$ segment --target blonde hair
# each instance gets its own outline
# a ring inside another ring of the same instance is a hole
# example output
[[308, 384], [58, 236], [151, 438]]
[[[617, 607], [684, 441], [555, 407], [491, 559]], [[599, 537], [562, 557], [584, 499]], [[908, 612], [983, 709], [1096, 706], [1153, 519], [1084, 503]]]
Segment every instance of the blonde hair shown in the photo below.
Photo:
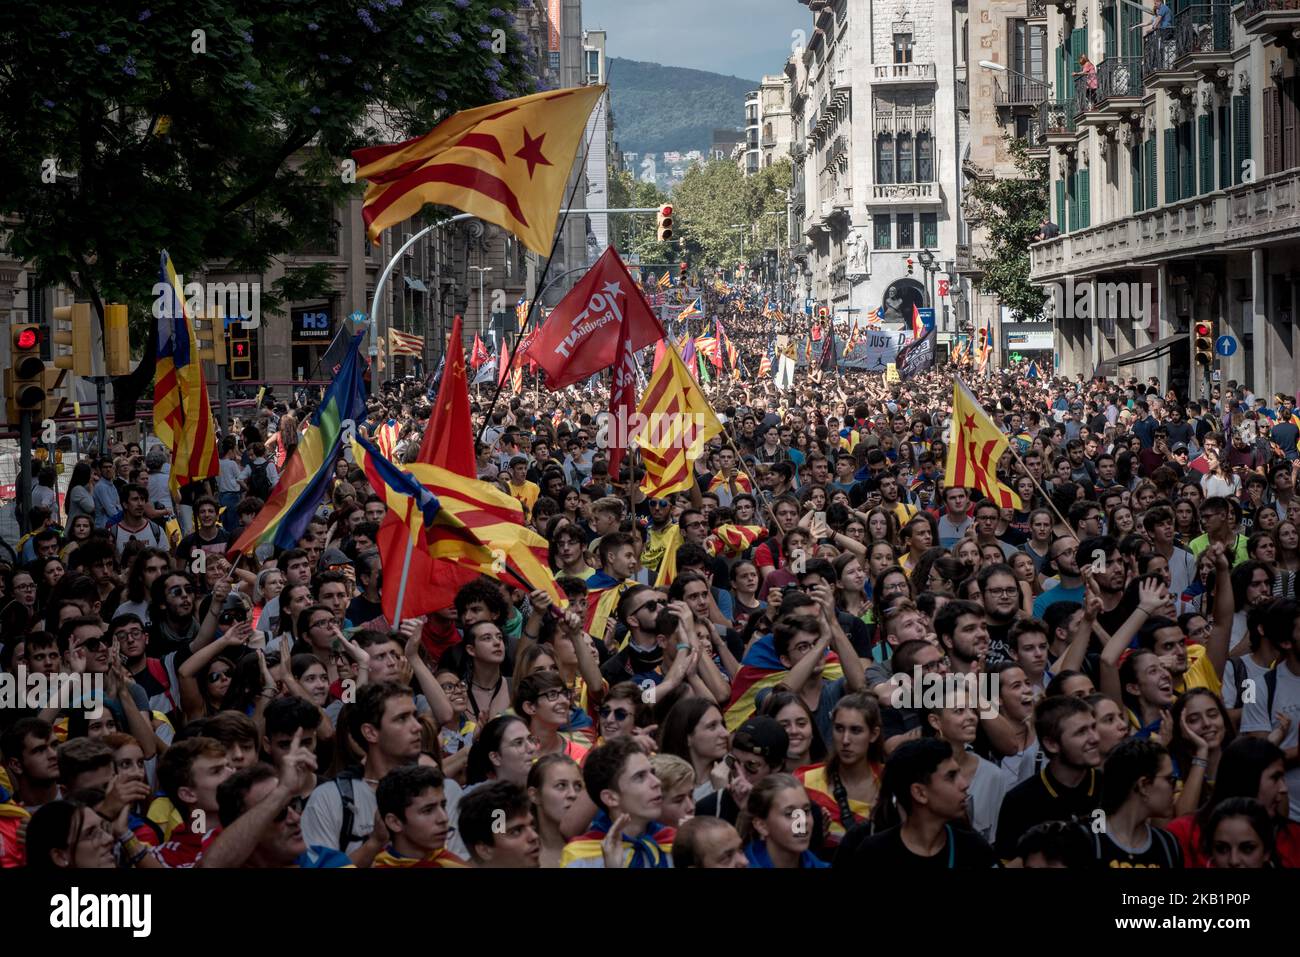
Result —
[[665, 753], [657, 753], [651, 759], [652, 769], [665, 791], [674, 790], [687, 782], [693, 789], [695, 782], [695, 771], [691, 764], [684, 759], [676, 755]]

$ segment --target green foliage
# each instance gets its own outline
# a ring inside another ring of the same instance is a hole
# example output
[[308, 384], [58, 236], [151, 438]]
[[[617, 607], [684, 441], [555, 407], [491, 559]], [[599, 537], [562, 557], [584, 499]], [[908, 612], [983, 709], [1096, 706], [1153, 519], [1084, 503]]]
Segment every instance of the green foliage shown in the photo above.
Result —
[[1042, 290], [1030, 282], [1030, 259], [1028, 249], [1048, 208], [1048, 169], [1046, 161], [1028, 157], [1026, 140], [1008, 138], [1008, 148], [1018, 171], [1015, 178], [973, 182], [967, 188], [964, 204], [966, 217], [972, 228], [984, 226], [990, 254], [976, 263], [985, 271], [978, 285], [981, 292], [994, 294], [1011, 310], [1016, 321], [1034, 321], [1042, 319], [1044, 299]]
[[696, 266], [733, 267], [741, 260], [751, 258], [761, 249], [777, 246], [778, 234], [784, 240], [786, 197], [776, 190], [790, 188], [792, 173], [791, 161], [784, 159], [747, 179], [732, 160], [716, 160], [690, 169], [676, 189], [673, 196], [682, 248], [688, 259]]
[[[612, 242], [622, 255], [637, 254], [644, 263], [664, 263], [674, 261], [677, 256], [675, 243], [662, 243], [657, 240], [657, 217], [644, 214], [618, 214], [610, 217]], [[609, 204], [610, 208], [643, 208], [656, 207], [670, 202], [670, 198], [654, 184], [637, 181], [629, 170], [619, 170], [609, 178]]]
[[[267, 3], [262, 0], [82, 0], [53, 4], [37, 0], [5, 0], [0, 19], [0, 139], [0, 209], [18, 217], [8, 248], [35, 266], [43, 283], [66, 283], [83, 299], [129, 302], [135, 321], [142, 323], [158, 275], [159, 249], [167, 248], [182, 275], [211, 262], [226, 263], [232, 271], [259, 274], [292, 251], [337, 240], [334, 204], [363, 187], [346, 182], [343, 162], [356, 147], [422, 134], [451, 112], [532, 91], [534, 55], [513, 28], [514, 0], [470, 0], [462, 10], [453, 0], [324, 0]], [[291, 268], [283, 283], [262, 293], [262, 306], [274, 310], [286, 295], [318, 295], [328, 289], [326, 270]]]
[[711, 144], [713, 129], [738, 129], [743, 123], [745, 94], [758, 88], [758, 82], [708, 72], [611, 57], [609, 64], [609, 77], [613, 111], [620, 149], [640, 153], [698, 149], [705, 152]]

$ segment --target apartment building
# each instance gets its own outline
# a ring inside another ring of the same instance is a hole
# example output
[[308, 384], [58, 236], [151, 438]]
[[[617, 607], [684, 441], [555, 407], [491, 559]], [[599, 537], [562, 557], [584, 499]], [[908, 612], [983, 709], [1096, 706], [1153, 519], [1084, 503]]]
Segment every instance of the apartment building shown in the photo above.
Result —
[[792, 284], [799, 295], [839, 317], [861, 320], [877, 308], [887, 326], [910, 322], [913, 307], [935, 307], [941, 350], [951, 344], [957, 332], [956, 319], [938, 304], [939, 280], [954, 274], [961, 201], [960, 159], [968, 124], [965, 104], [958, 98], [957, 81], [965, 78], [965, 53], [959, 41], [964, 7], [945, 1], [928, 7], [888, 0], [802, 0], [814, 17], [806, 46], [789, 59], [784, 70], [791, 84], [794, 178], [792, 193]]
[[[1300, 81], [1297, 77], [1294, 38], [1300, 35], [1300, 7], [1291, 0], [1247, 0], [1243, 2], [1171, 3], [1167, 19], [1125, 0], [1047, 0], [1050, 98], [1042, 106], [1032, 132], [1036, 151], [1050, 160], [1050, 213], [1061, 235], [1031, 246], [1032, 279], [1054, 293], [1055, 337], [1061, 373], [1159, 375], [1163, 383], [1200, 396], [1215, 377], [1236, 380], [1260, 394], [1294, 391], [1300, 378], [1295, 327], [1300, 264]], [[1227, 335], [1230, 355], [1199, 363], [1194, 339], [1198, 331], [1212, 341]]]

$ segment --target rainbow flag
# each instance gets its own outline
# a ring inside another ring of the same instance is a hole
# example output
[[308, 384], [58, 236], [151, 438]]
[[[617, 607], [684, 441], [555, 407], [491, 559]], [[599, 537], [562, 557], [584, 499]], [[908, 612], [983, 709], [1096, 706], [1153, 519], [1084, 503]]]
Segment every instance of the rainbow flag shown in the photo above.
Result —
[[[742, 660], [740, 670], [732, 681], [731, 698], [724, 715], [727, 727], [733, 733], [755, 712], [757, 695], [765, 688], [771, 688], [785, 680], [788, 671], [777, 656], [773, 640], [770, 634], [754, 642]], [[843, 669], [834, 653], [828, 653], [827, 662], [822, 674], [825, 679], [836, 680], [843, 675]]]
[[359, 356], [360, 345], [368, 330], [364, 329], [354, 336], [339, 373], [329, 387], [322, 401], [310, 418], [293, 455], [285, 465], [266, 504], [230, 549], [231, 553], [245, 552], [259, 544], [270, 542], [280, 549], [294, 548], [305, 532], [308, 523], [332, 487], [336, 462], [342, 450], [344, 423], [360, 421], [366, 414], [362, 361]]
[[216, 427], [211, 410], [191, 318], [186, 314], [183, 287], [167, 251], [162, 250], [160, 265], [160, 284], [163, 315], [157, 319], [157, 351], [154, 378], [154, 430], [159, 439], [173, 454], [169, 482], [174, 493], [183, 485], [218, 475], [219, 463], [215, 439]]

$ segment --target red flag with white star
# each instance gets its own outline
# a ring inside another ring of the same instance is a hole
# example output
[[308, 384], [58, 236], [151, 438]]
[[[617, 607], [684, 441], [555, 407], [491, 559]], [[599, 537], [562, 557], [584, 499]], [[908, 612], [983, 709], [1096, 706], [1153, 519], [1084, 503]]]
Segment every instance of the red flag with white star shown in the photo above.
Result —
[[553, 391], [581, 382], [595, 373], [614, 365], [620, 353], [620, 329], [626, 319], [630, 346], [633, 353], [665, 337], [666, 333], [613, 247], [609, 247], [596, 263], [553, 310], [541, 330], [529, 346], [528, 354], [547, 373], [547, 387]]
[[554, 237], [559, 210], [589, 115], [606, 88], [598, 85], [538, 93], [453, 114], [424, 136], [399, 143], [364, 148], [354, 152], [358, 178], [368, 180], [362, 213], [372, 242], [389, 226], [410, 218], [426, 204], [440, 204], [456, 208], [507, 229], [532, 250], [547, 255]]

